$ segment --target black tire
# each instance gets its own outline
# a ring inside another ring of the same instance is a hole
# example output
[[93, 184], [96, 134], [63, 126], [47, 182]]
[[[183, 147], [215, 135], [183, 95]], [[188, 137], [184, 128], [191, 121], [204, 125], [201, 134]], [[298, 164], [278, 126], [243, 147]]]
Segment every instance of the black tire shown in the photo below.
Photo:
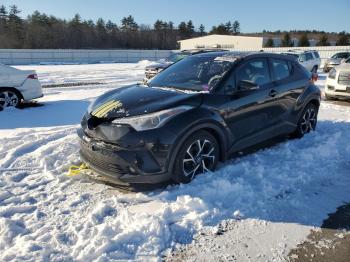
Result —
[[[16, 108], [20, 107], [20, 105], [22, 101], [22, 97], [20, 93], [16, 90], [12, 89], [1, 89], [0, 92], [0, 111], [2, 111], [5, 107], [12, 106], [16, 107]], [[11, 101], [8, 101], [9, 100]]]
[[293, 134], [292, 133], [292, 137], [297, 138], [301, 138], [306, 134], [316, 129], [317, 122], [318, 108], [313, 103], [309, 103], [304, 109], [298, 121], [297, 128]]
[[182, 145], [181, 148], [177, 154], [173, 168], [172, 178], [175, 182], [180, 183], [188, 183], [192, 181], [197, 175], [209, 171], [213, 171], [216, 167], [218, 162], [219, 156], [219, 145], [217, 139], [210, 133], [204, 130], [202, 130], [195, 133], [188, 137]]
[[311, 71], [313, 73], [317, 73], [318, 67], [319, 66], [314, 66]]
[[325, 100], [332, 101], [330, 100], [334, 100], [334, 98], [330, 96], [325, 93]]

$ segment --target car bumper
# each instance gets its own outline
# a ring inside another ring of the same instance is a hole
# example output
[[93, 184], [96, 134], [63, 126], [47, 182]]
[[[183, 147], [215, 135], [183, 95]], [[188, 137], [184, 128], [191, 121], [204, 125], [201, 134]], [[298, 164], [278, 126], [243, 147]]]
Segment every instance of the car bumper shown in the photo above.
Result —
[[[78, 129], [77, 132], [80, 139], [80, 154], [82, 161], [86, 163], [89, 167], [99, 175], [114, 183], [122, 185], [143, 184], [155, 184], [164, 182], [170, 180], [170, 175], [167, 168], [167, 165], [170, 154], [170, 150], [163, 150], [170, 147], [170, 145], [157, 145], [158, 141], [155, 137], [153, 141], [148, 141], [144, 146], [138, 147], [123, 147], [116, 145], [95, 140], [88, 136], [82, 129]], [[160, 147], [164, 148], [159, 152], [155, 152], [153, 147]]]
[[35, 79], [27, 79], [19, 89], [22, 95], [24, 100], [30, 100], [38, 98], [43, 97], [42, 87], [39, 81]]
[[327, 79], [325, 87], [325, 94], [332, 97], [339, 97], [350, 98], [350, 86], [338, 84], [339, 83], [335, 80], [331, 79]]

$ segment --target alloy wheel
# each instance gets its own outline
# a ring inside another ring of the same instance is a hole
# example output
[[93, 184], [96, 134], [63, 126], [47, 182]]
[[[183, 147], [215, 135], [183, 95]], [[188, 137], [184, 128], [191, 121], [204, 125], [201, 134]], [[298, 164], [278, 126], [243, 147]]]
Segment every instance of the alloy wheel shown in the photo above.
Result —
[[19, 99], [16, 93], [12, 91], [7, 91], [7, 90], [5, 91], [1, 91], [0, 94], [0, 110], [4, 109], [6, 107], [12, 106], [16, 107], [19, 103]]
[[304, 134], [309, 133], [309, 132], [314, 130], [316, 125], [317, 119], [317, 117], [316, 112], [314, 108], [310, 107], [305, 111], [300, 124], [300, 129], [302, 134]]
[[213, 169], [215, 162], [215, 154], [214, 156], [215, 148], [215, 144], [210, 141], [211, 140], [205, 139], [198, 139], [190, 145], [186, 151], [183, 161], [183, 171], [184, 175], [192, 180], [197, 174], [207, 172]]

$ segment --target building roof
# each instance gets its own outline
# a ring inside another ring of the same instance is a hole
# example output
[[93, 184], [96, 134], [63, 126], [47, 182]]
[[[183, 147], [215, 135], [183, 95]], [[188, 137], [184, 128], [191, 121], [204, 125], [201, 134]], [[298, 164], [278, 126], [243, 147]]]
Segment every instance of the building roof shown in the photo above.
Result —
[[209, 38], [223, 38], [230, 39], [228, 38], [235, 39], [243, 38], [258, 39], [263, 39], [263, 37], [246, 36], [236, 35], [227, 35], [211, 34], [213, 35], [208, 35], [199, 37], [191, 38], [177, 41], [180, 43], [184, 41], [199, 40]]

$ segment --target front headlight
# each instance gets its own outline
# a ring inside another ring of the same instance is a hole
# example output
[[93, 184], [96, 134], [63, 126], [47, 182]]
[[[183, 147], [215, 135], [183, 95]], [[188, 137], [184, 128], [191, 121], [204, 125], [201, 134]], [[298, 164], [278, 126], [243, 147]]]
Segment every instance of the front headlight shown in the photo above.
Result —
[[113, 120], [112, 123], [115, 124], [124, 125], [128, 125], [132, 126], [135, 130], [140, 131], [152, 129], [160, 127], [173, 117], [188, 110], [192, 109], [192, 107], [190, 106], [180, 106], [175, 108], [164, 110], [158, 112], [142, 115], [131, 117], [127, 117]]
[[335, 69], [333, 69], [335, 68], [331, 69], [328, 75], [329, 78], [334, 79], [336, 78], [336, 73], [337, 73]]

